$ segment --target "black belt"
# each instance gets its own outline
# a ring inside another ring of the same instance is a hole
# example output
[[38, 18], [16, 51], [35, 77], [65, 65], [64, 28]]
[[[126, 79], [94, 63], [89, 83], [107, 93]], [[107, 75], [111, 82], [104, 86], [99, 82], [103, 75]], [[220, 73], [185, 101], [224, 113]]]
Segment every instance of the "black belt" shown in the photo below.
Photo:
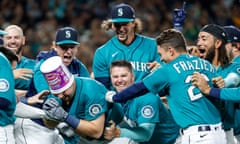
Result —
[[[209, 126], [198, 126], [198, 132], [209, 131], [211, 131], [211, 127]], [[181, 130], [182, 134], [184, 134], [184, 129]], [[217, 127], [213, 130], [217, 130], [219, 128]]]
[[211, 131], [211, 127], [209, 126], [199, 126], [198, 129], [199, 132], [206, 131]]

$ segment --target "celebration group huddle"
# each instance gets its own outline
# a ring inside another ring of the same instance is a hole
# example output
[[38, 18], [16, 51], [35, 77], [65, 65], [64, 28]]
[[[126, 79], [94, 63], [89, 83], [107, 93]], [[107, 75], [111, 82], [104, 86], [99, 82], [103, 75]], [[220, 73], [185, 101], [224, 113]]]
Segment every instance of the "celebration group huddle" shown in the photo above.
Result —
[[142, 34], [142, 20], [136, 17], [134, 8], [128, 4], [123, 3], [113, 6], [110, 19], [102, 21], [101, 29], [114, 31], [115, 35], [95, 51], [92, 66], [92, 73], [87, 68], [76, 55], [80, 46], [79, 35], [76, 29], [69, 26], [58, 29], [49, 51], [40, 51], [35, 60], [29, 59], [23, 55], [23, 47], [26, 43], [22, 28], [17, 25], [10, 25], [0, 31], [1, 38], [0, 55], [0, 144], [240, 144], [240, 29], [232, 25], [222, 26], [215, 24], [207, 24], [200, 29], [195, 45], [188, 45], [182, 32], [186, 13], [184, 8], [174, 10], [173, 20], [173, 28], [164, 30], [155, 38], [151, 38]]

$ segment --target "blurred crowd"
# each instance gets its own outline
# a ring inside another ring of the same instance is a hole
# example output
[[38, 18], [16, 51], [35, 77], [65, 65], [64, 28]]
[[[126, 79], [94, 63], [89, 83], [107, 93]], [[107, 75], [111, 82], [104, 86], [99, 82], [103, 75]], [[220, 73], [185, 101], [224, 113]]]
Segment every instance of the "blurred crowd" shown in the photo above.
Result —
[[[30, 58], [34, 58], [40, 50], [50, 50], [57, 28], [65, 26], [70, 26], [76, 28], [80, 35], [81, 48], [79, 49], [78, 56], [91, 72], [92, 58], [95, 50], [110, 38], [114, 33], [102, 31], [101, 26], [102, 21], [108, 19], [112, 5], [123, 2], [130, 4], [135, 8], [136, 13], [136, 17], [140, 18], [143, 22], [143, 34], [153, 37], [157, 36], [161, 32], [165, 29], [173, 27], [172, 18], [173, 8], [182, 8], [183, 0], [134, 0], [130, 1], [124, 0], [1, 0], [0, 5], [0, 27], [3, 29], [10, 24], [16, 24], [22, 27], [25, 35], [27, 39], [27, 43], [24, 49], [24, 55]], [[187, 16], [185, 23], [183, 32], [189, 44], [195, 44], [199, 30], [203, 25], [211, 23], [222, 25], [234, 25], [240, 28], [240, 0], [192, 0], [187, 2], [186, 8]]]

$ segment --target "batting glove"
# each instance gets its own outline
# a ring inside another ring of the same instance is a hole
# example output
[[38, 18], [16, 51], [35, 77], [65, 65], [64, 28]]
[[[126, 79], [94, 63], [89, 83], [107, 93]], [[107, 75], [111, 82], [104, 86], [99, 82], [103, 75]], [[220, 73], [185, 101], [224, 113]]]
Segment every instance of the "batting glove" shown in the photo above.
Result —
[[185, 4], [184, 2], [183, 7], [184, 8], [178, 9], [174, 9], [173, 16], [173, 20], [174, 28], [180, 31], [182, 31], [184, 23], [186, 17]]
[[60, 105], [61, 101], [59, 101], [55, 98], [50, 98], [48, 99], [44, 102], [44, 103], [42, 108], [46, 114], [45, 118], [49, 120], [59, 121], [60, 120], [56, 118], [50, 113], [54, 113], [54, 111], [60, 111], [56, 109], [60, 107]]
[[44, 110], [48, 110], [54, 107], [60, 106], [60, 102], [59, 102], [54, 98], [50, 98], [46, 100], [43, 105], [42, 109]]
[[113, 96], [117, 93], [114, 91], [108, 91], [105, 96], [105, 100], [109, 102], [113, 103]]
[[56, 120], [54, 121], [64, 122], [68, 116], [68, 113], [60, 106], [56, 106], [58, 107], [53, 107], [50, 109], [45, 111], [46, 115], [51, 119]]

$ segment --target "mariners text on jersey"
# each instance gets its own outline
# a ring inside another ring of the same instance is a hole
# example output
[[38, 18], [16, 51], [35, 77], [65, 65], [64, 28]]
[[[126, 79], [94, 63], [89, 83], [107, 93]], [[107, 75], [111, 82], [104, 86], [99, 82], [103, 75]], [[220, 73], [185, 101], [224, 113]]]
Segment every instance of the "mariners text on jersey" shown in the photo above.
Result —
[[147, 63], [143, 62], [134, 61], [130, 61], [130, 63], [131, 63], [134, 70], [137, 71], [145, 72], [149, 72], [149, 69], [147, 67]]
[[214, 70], [215, 70], [213, 66], [208, 63], [207, 61], [201, 59], [195, 60], [197, 59], [188, 59], [190, 60], [179, 61], [174, 64], [173, 65], [174, 69], [179, 73], [186, 71], [195, 70], [204, 70], [212, 72], [214, 72]]

